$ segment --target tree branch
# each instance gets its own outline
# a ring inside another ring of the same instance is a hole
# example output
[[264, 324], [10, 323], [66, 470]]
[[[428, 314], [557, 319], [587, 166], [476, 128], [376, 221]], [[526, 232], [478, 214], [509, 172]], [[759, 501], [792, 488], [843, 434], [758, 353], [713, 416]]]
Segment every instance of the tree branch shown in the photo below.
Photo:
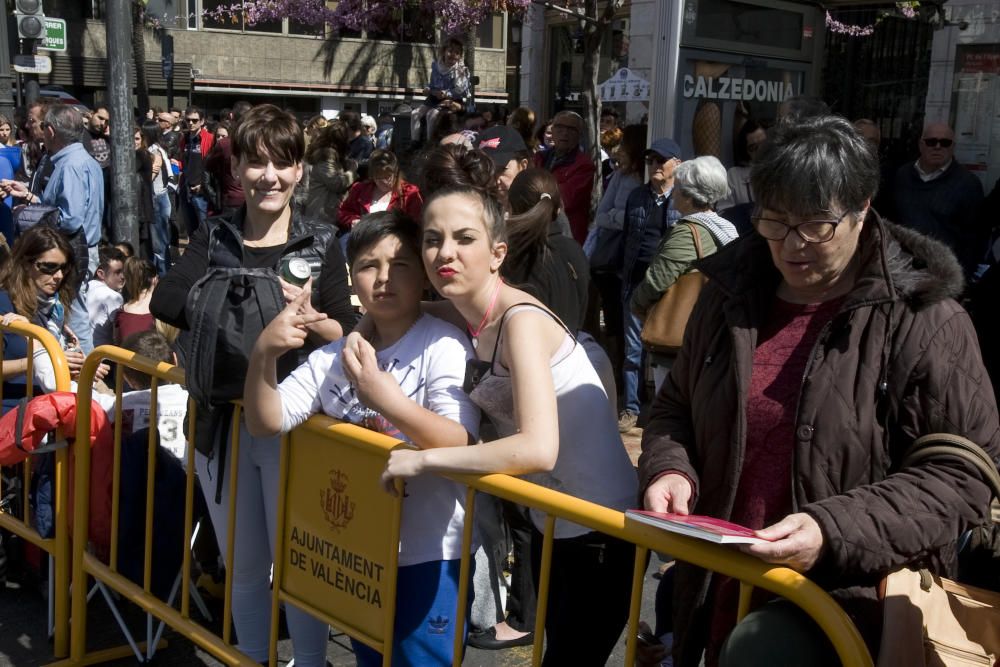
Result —
[[[534, 4], [542, 5], [542, 6], [573, 17], [581, 21], [594, 25], [600, 25], [599, 21], [582, 13], [555, 4], [549, 0], [532, 0]], [[609, 3], [610, 5], [615, 3]]]

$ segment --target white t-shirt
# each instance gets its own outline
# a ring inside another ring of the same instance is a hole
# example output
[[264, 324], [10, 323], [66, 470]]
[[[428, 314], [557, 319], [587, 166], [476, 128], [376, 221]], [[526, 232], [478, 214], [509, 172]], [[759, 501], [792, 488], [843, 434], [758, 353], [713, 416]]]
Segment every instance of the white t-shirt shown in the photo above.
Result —
[[[188, 393], [183, 386], [176, 384], [160, 384], [157, 393], [157, 413], [159, 442], [162, 447], [181, 460], [182, 464], [186, 463], [186, 441], [183, 430], [188, 408]], [[151, 390], [139, 390], [122, 394], [122, 434], [128, 435], [149, 426]], [[106, 412], [109, 419], [114, 419], [115, 411], [115, 396], [94, 393], [94, 398]]]
[[[454, 326], [428, 315], [422, 315], [399, 341], [376, 354], [382, 369], [390, 373], [399, 384], [405, 395], [426, 409], [460, 423], [475, 438], [478, 432], [480, 412], [462, 389], [467, 359], [473, 358], [473, 351], [464, 335]], [[404, 440], [408, 438], [380, 415], [362, 404], [344, 373], [339, 357], [344, 343], [341, 339], [311, 353], [306, 361], [277, 387], [282, 403], [282, 432], [289, 431], [319, 412]], [[403, 566], [438, 560], [453, 560], [461, 557], [465, 487], [437, 475], [428, 474], [408, 479], [402, 511], [399, 564]]]
[[120, 308], [123, 304], [123, 296], [109, 287], [102, 281], [94, 279], [89, 281], [86, 301], [90, 320], [94, 328], [93, 338], [95, 346], [113, 343], [112, 321], [111, 317], [114, 311]]

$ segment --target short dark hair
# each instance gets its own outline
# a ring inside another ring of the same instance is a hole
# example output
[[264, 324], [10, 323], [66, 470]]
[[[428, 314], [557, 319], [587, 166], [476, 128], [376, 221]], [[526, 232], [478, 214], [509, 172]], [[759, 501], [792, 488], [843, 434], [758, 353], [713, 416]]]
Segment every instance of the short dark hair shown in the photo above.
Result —
[[126, 257], [122, 251], [114, 246], [108, 246], [100, 247], [99, 252], [99, 264], [98, 269], [106, 272], [110, 267], [110, 262], [117, 261], [124, 264]]
[[348, 238], [347, 249], [347, 261], [352, 270], [356, 259], [369, 248], [376, 244], [384, 238], [394, 236], [419, 259], [421, 255], [421, 232], [420, 225], [399, 209], [390, 210], [367, 214], [360, 219], [352, 229]]
[[[173, 348], [164, 336], [156, 330], [152, 329], [132, 334], [123, 340], [120, 346], [124, 349], [148, 358], [156, 362], [163, 362], [173, 364], [175, 360]], [[151, 385], [150, 376], [140, 371], [132, 369], [125, 369], [128, 382], [134, 389], [148, 389]]]
[[104, 104], [98, 104], [93, 107], [93, 108], [91, 112], [92, 114], [97, 112], [103, 109], [103, 110], [107, 111], [110, 116], [110, 110], [108, 106]]
[[610, 116], [616, 119], [620, 118], [619, 117], [619, 113], [614, 107], [606, 106], [602, 107], [600, 115], [602, 118], [606, 116]]
[[767, 138], [759, 148], [751, 169], [751, 188], [756, 193], [758, 206], [802, 216], [830, 210], [835, 203], [848, 212], [858, 212], [877, 193], [880, 177], [879, 161], [873, 147], [856, 130], [850, 122], [840, 116], [826, 115], [784, 120], [769, 130]]
[[195, 106], [189, 106], [184, 110], [183, 114], [185, 117], [191, 114], [197, 114], [200, 119], [204, 119], [204, 115], [202, 111], [199, 107]]
[[302, 162], [305, 151], [305, 142], [301, 127], [294, 116], [270, 104], [265, 104], [253, 108], [243, 115], [231, 141], [232, 154], [238, 160], [245, 156], [249, 159], [261, 157], [264, 153], [276, 162], [283, 161], [294, 164]]
[[361, 116], [358, 112], [350, 111], [342, 111], [337, 116], [347, 127], [352, 132], [360, 131], [363, 130], [363, 126], [361, 122]]

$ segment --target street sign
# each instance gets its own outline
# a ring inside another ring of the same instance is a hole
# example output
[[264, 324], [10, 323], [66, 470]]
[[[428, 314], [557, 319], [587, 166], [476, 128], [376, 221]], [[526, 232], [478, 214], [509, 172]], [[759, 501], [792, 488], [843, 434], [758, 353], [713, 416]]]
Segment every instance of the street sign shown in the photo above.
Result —
[[44, 20], [46, 32], [38, 47], [40, 49], [61, 52], [65, 52], [67, 47], [66, 20], [46, 17]]
[[52, 62], [50, 56], [38, 55], [21, 55], [19, 54], [14, 56], [13, 68], [16, 72], [24, 74], [49, 74], [52, 70]]
[[650, 83], [627, 68], [621, 68], [610, 78], [598, 86], [599, 96], [602, 102], [636, 102], [649, 100]]

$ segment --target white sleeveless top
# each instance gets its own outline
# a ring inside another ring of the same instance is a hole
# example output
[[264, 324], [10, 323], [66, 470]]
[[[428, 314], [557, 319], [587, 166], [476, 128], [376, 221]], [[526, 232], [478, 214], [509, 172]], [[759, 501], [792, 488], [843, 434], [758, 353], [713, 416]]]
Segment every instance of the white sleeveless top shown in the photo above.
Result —
[[[558, 456], [553, 471], [522, 475], [524, 480], [620, 511], [634, 507], [637, 501], [637, 475], [626, 452], [617, 427], [617, 419], [604, 387], [585, 351], [567, 331], [564, 341], [549, 362], [557, 399], [559, 438]], [[541, 311], [562, 325], [554, 315], [532, 304], [521, 304], [510, 307], [503, 315], [490, 368], [469, 396], [493, 422], [501, 438], [512, 435], [518, 431], [514, 418], [513, 392], [510, 375], [497, 358], [496, 352], [502, 341], [504, 322], [524, 310]], [[555, 538], [570, 538], [589, 533], [590, 529], [559, 519], [555, 529]], [[531, 509], [532, 520], [539, 531], [544, 531], [545, 512]]]

